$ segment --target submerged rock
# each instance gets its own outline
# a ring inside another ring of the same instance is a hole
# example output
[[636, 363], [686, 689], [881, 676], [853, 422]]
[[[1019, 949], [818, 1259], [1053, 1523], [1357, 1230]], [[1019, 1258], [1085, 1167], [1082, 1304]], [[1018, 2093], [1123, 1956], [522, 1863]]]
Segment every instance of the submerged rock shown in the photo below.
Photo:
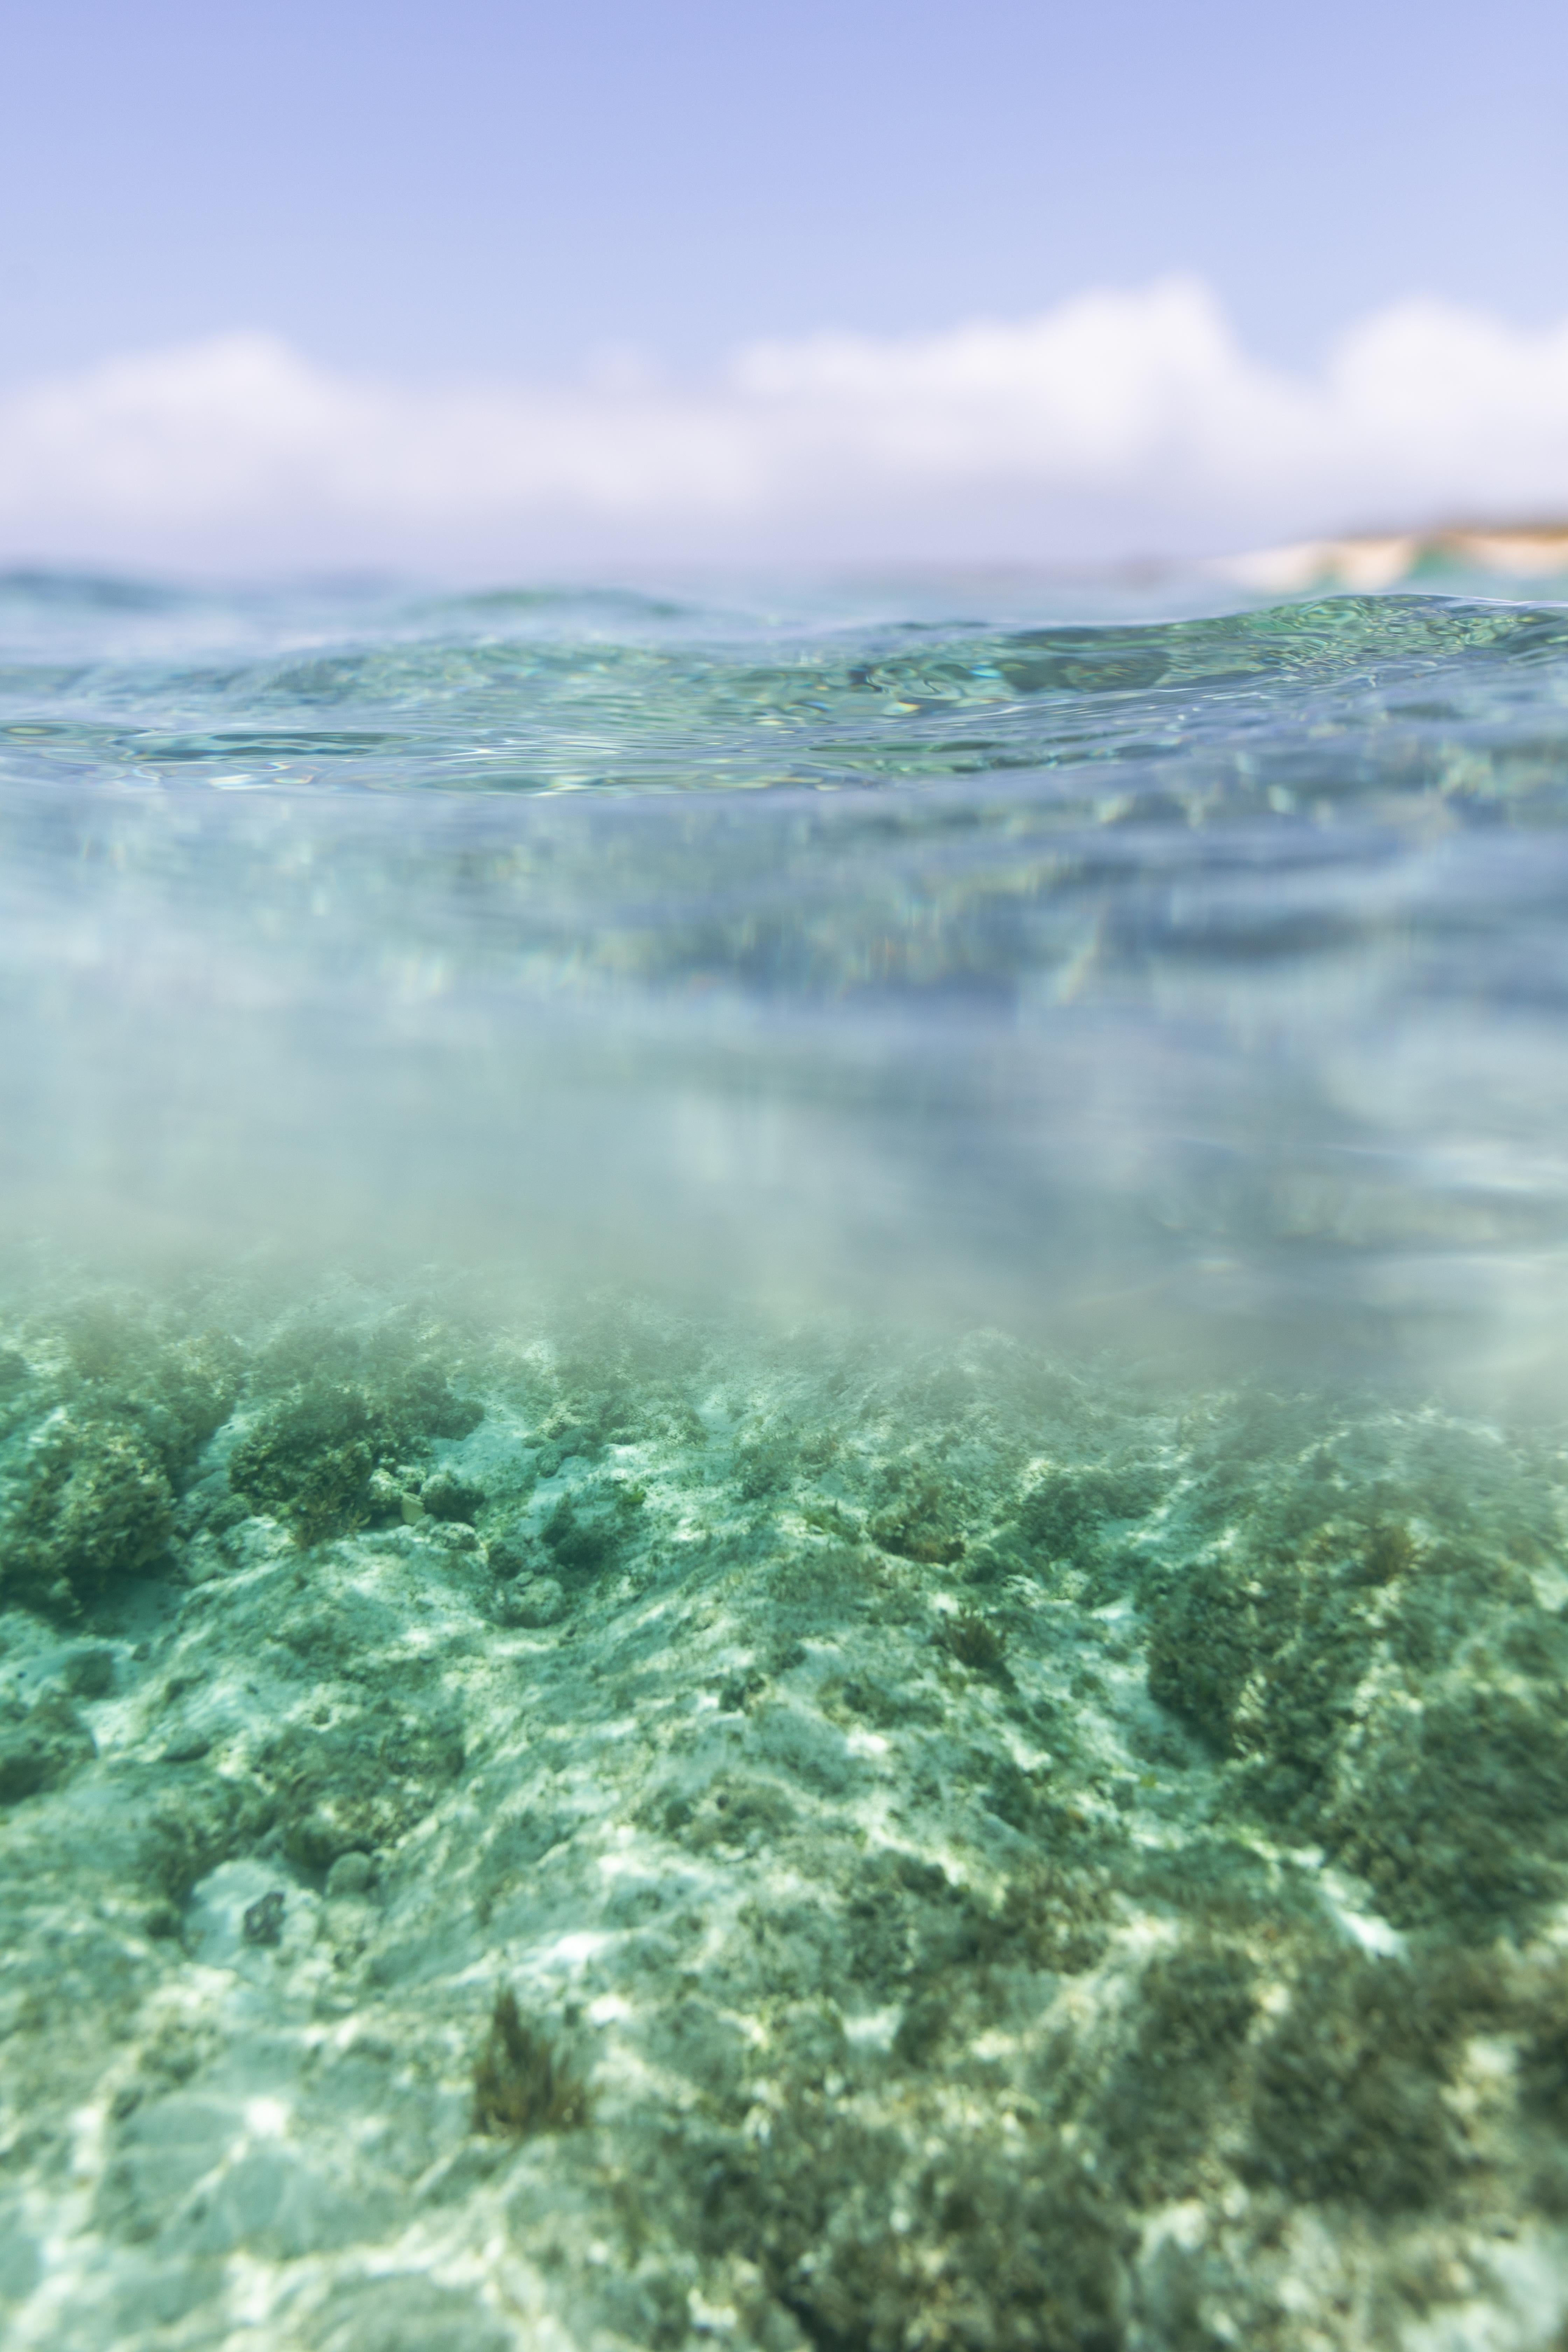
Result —
[[47, 1429], [38, 1447], [31, 1478], [9, 1533], [0, 1570], [0, 1591], [8, 1604], [17, 1601], [68, 1617], [79, 1615], [119, 1586], [160, 1567], [167, 1559], [174, 1529], [174, 1494], [163, 1463], [134, 1423], [98, 1420], [77, 1423], [62, 1417]]
[[0, 1804], [10, 1805], [59, 1785], [95, 1754], [93, 1737], [65, 1696], [50, 1693], [25, 1710], [16, 1706], [0, 1712]]
[[[465, 1436], [483, 1417], [482, 1406], [457, 1395], [440, 1367], [426, 1362], [400, 1365], [394, 1360], [378, 1379], [338, 1380], [317, 1372], [268, 1404], [230, 1453], [227, 1473], [232, 1488], [254, 1506], [276, 1510], [306, 1545], [353, 1531], [379, 1517], [402, 1516], [405, 1496], [412, 1492], [396, 1469], [439, 1442]], [[483, 1502], [483, 1495], [447, 1476], [438, 1475], [418, 1490], [418, 1507], [442, 1518], [468, 1518]]]
[[344, 1702], [325, 1726], [307, 1721], [290, 1725], [265, 1743], [257, 1753], [257, 1770], [274, 1794], [283, 1846], [295, 1864], [311, 1874], [327, 1872], [341, 1856], [389, 1845], [438, 1801], [442, 1789], [460, 1773], [465, 1757], [460, 1730], [438, 1710], [401, 1709], [372, 1695]]
[[558, 1579], [546, 1575], [523, 1576], [504, 1590], [495, 1613], [501, 1623], [539, 1630], [555, 1624], [567, 1614], [570, 1605], [564, 1588]]

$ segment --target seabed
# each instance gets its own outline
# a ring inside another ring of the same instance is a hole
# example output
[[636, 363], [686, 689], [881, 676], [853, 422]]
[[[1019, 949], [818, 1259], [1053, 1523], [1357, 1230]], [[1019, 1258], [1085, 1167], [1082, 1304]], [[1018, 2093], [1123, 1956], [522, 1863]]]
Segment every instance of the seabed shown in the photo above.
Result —
[[1180, 1383], [982, 1334], [922, 1341], [690, 1316], [618, 1292], [574, 1308], [479, 1312], [447, 1290], [232, 1273], [143, 1289], [56, 1273], [12, 1303], [0, 1333], [3, 1888], [0, 2286], [7, 2345], [144, 2352], [1174, 2352], [1552, 2347], [1568, 2323], [1568, 1448], [1559, 1429], [1503, 1429], [1435, 1405], [1288, 1381]]

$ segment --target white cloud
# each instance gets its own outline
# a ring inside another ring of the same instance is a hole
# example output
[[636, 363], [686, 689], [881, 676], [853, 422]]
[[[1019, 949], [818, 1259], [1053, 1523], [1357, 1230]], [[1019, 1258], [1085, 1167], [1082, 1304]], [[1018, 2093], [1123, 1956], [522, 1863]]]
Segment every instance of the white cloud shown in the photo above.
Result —
[[1248, 357], [1201, 283], [1173, 278], [1136, 293], [1089, 292], [1033, 320], [974, 322], [917, 337], [825, 334], [747, 347], [711, 382], [675, 387], [627, 367], [602, 371], [583, 388], [406, 389], [334, 374], [258, 332], [106, 362], [0, 398], [0, 550], [14, 555], [245, 562], [383, 558], [491, 561], [620, 554], [1076, 556], [1218, 549], [1306, 531], [1568, 510], [1568, 326], [1534, 333], [1437, 302], [1408, 300], [1349, 331], [1316, 374], [1289, 375]]

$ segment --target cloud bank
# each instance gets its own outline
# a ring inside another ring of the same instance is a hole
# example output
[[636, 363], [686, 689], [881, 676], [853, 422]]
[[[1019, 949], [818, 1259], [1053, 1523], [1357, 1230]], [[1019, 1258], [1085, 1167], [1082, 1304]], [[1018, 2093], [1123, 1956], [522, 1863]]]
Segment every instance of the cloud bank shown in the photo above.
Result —
[[1204, 284], [1176, 278], [1136, 292], [1090, 291], [1031, 320], [974, 322], [917, 337], [827, 333], [744, 347], [709, 381], [674, 385], [632, 370], [578, 387], [396, 387], [324, 370], [269, 334], [243, 331], [181, 348], [121, 357], [0, 396], [0, 558], [256, 564], [388, 561], [483, 565], [630, 558], [1088, 560], [1214, 552], [1307, 533], [1568, 512], [1568, 324], [1533, 332], [1430, 299], [1401, 301], [1352, 327], [1313, 375], [1287, 373], [1249, 357]]

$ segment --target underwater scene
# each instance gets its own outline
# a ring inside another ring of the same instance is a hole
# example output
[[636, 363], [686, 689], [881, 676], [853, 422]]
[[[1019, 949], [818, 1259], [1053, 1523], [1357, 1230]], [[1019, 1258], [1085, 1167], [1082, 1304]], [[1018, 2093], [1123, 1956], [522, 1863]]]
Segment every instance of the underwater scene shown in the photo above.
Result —
[[59, 2352], [1560, 2352], [1568, 2340], [1568, 601], [1449, 570], [1383, 594], [1248, 595], [1208, 579], [1053, 585], [1020, 575], [434, 593], [363, 581], [219, 593], [43, 572], [0, 579], [0, 2335]]

